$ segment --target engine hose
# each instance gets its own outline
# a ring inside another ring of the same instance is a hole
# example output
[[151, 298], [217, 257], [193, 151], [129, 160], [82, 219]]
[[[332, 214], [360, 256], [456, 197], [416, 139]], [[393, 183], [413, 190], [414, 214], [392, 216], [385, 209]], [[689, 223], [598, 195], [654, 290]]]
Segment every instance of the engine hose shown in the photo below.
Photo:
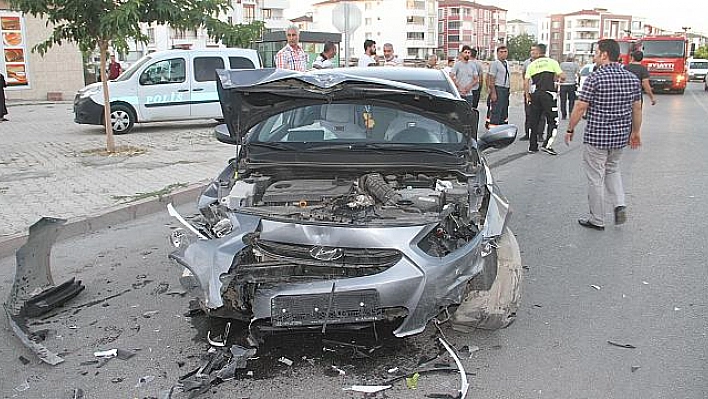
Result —
[[400, 195], [387, 183], [386, 183], [381, 174], [375, 173], [363, 175], [362, 180], [364, 189], [378, 200], [385, 205], [396, 205], [401, 199]]

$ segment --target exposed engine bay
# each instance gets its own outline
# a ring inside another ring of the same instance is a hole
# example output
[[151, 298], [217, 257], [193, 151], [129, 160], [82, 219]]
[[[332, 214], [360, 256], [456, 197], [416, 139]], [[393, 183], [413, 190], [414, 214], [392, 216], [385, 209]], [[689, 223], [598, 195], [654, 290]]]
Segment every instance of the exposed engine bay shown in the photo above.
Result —
[[229, 214], [235, 211], [281, 221], [352, 226], [398, 226], [440, 223], [427, 240], [423, 240], [419, 246], [432, 256], [443, 256], [470, 241], [482, 227], [487, 209], [488, 193], [484, 185], [478, 184], [476, 176], [461, 176], [450, 174], [439, 175], [427, 174], [388, 174], [370, 173], [354, 178], [279, 180], [273, 177], [255, 174], [235, 181], [222, 181], [218, 183], [217, 196], [211, 203], [200, 208], [205, 222], [200, 224], [205, 235], [218, 238], [229, 234], [233, 225]]

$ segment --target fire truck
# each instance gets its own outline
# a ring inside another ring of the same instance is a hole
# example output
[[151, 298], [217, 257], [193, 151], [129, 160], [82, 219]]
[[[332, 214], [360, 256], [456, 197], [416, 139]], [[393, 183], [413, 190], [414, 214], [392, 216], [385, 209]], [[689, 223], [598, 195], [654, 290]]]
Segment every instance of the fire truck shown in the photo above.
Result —
[[672, 91], [684, 94], [688, 79], [687, 72], [688, 42], [684, 36], [652, 36], [639, 39], [635, 44], [635, 49], [643, 50], [644, 58], [641, 63], [647, 68], [650, 74], [650, 84], [653, 91]]
[[[654, 92], [661, 91], [672, 91], [683, 94], [688, 82], [687, 67], [688, 42], [684, 36], [648, 36], [640, 38], [627, 37], [615, 39], [620, 46], [620, 53], [619, 62], [623, 65], [627, 65], [631, 60], [631, 53], [636, 50], [642, 50], [644, 57], [641, 63], [650, 73], [650, 84]], [[597, 43], [593, 43], [592, 50], [594, 50]]]

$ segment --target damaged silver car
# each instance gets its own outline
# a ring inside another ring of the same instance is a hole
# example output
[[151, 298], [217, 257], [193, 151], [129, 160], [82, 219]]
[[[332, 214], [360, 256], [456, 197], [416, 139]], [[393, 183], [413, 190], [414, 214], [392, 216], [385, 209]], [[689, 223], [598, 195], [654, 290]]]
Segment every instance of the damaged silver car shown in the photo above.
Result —
[[186, 220], [170, 209], [189, 229], [172, 236], [177, 250], [169, 256], [185, 269], [185, 281], [199, 293], [200, 305], [211, 317], [248, 321], [250, 328], [318, 330], [363, 327], [382, 322], [391, 323], [394, 335], [401, 337], [422, 332], [430, 320], [450, 318], [455, 328], [503, 328], [514, 320], [519, 298], [521, 266], [518, 244], [507, 226], [510, 206], [493, 180], [482, 150], [506, 147], [516, 139], [516, 126], [500, 126], [477, 137], [478, 115], [459, 95], [444, 72], [424, 69], [348, 68], [304, 73], [272, 69], [244, 71], [218, 71], [219, 93], [226, 125], [216, 133], [219, 141], [235, 145], [238, 153], [198, 199], [199, 214]]

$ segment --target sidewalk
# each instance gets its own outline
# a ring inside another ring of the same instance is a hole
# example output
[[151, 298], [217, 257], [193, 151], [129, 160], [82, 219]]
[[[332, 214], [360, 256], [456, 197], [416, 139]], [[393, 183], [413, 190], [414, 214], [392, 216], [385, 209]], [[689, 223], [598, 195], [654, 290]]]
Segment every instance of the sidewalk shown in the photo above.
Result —
[[217, 122], [208, 120], [185, 122], [138, 125], [131, 134], [115, 136], [117, 146], [131, 148], [115, 155], [98, 155], [98, 151], [105, 150], [105, 136], [102, 126], [77, 125], [73, 121], [72, 104], [68, 102], [9, 102], [9, 121], [0, 123], [0, 136], [3, 142], [0, 153], [0, 257], [11, 255], [23, 242], [29, 226], [43, 216], [49, 216], [69, 219], [66, 235], [75, 235], [129, 220], [164, 208], [169, 200], [183, 203], [195, 200], [202, 187], [220, 172], [235, 152], [235, 147], [217, 142], [212, 135]]

